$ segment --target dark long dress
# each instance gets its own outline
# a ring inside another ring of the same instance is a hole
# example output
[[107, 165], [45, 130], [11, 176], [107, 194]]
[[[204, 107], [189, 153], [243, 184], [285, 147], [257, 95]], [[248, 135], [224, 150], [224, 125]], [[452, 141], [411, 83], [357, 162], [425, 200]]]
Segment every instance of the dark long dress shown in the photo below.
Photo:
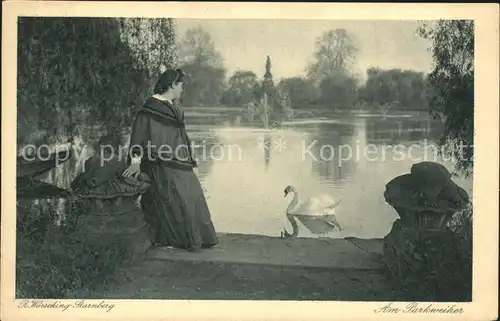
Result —
[[132, 155], [142, 154], [141, 171], [148, 175], [151, 181], [151, 185], [147, 192], [142, 196], [141, 203], [147, 221], [153, 229], [153, 241], [162, 246], [172, 246], [191, 250], [215, 246], [218, 242], [211, 216], [201, 185], [193, 169], [197, 165], [192, 155], [189, 138], [185, 129], [183, 112], [168, 102], [151, 97], [137, 113], [134, 122], [130, 142], [130, 150]]

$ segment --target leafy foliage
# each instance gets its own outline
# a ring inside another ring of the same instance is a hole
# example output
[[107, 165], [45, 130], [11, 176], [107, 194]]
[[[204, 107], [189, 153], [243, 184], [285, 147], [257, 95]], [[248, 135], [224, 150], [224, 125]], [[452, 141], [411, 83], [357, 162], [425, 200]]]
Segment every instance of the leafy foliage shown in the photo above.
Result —
[[187, 106], [215, 106], [219, 104], [225, 89], [224, 81], [225, 77], [225, 72], [223, 69], [214, 67], [209, 65], [198, 65], [194, 63], [183, 65], [182, 67], [188, 76], [188, 78], [184, 84], [184, 90], [186, 94], [181, 97], [181, 103]]
[[141, 71], [140, 75], [144, 75], [144, 78], [131, 79], [138, 87], [136, 91], [131, 93], [137, 94], [134, 105], [130, 108], [124, 123], [129, 124], [135, 110], [141, 106], [146, 96], [151, 95], [155, 84], [160, 74], [168, 68], [175, 68], [178, 62], [177, 55], [177, 38], [175, 32], [175, 24], [173, 19], [169, 18], [157, 18], [153, 19], [143, 18], [126, 18], [119, 20], [120, 24], [120, 39], [127, 47], [134, 62], [134, 66]]
[[313, 83], [308, 79], [301, 77], [294, 77], [281, 80], [278, 86], [282, 86], [288, 91], [290, 102], [292, 108], [302, 108], [306, 106], [314, 105], [318, 103], [319, 95], [319, 91], [315, 88]]
[[136, 19], [56, 17], [24, 17], [19, 19], [18, 28], [19, 39], [18, 54], [18, 144], [22, 144], [29, 134], [39, 131], [45, 132], [49, 136], [74, 136], [77, 125], [95, 126], [115, 129], [128, 122], [134, 108], [142, 103], [145, 95], [149, 94], [151, 79], [161, 66], [158, 62], [163, 61], [166, 65], [173, 57], [172, 50], [168, 51], [174, 40], [167, 21], [152, 19]]
[[408, 294], [407, 300], [446, 301], [471, 301], [472, 297], [472, 238], [448, 230], [437, 233], [433, 232], [425, 234], [421, 234], [414, 244], [413, 253], [413, 262], [403, 262], [411, 266], [412, 272], [406, 274], [401, 285]]
[[138, 67], [147, 71], [150, 80], [155, 81], [158, 76], [164, 71], [169, 68], [175, 68], [177, 64], [177, 56], [176, 52], [177, 48], [174, 19], [165, 18], [153, 19], [135, 18], [129, 18], [125, 19], [120, 19], [121, 33], [120, 32], [121, 39], [129, 47]]
[[257, 76], [254, 72], [250, 71], [242, 70], [238, 70], [233, 74], [229, 80], [228, 89], [224, 93], [221, 101], [224, 105], [229, 106], [243, 106], [250, 103], [256, 99], [257, 99], [261, 89], [258, 81]]
[[365, 102], [372, 106], [397, 103], [400, 109], [413, 110], [428, 110], [427, 93], [427, 83], [424, 73], [407, 70], [396, 69], [384, 70], [377, 68], [371, 68], [366, 71], [368, 77], [365, 85], [359, 88], [359, 98]]
[[430, 111], [434, 116], [444, 122], [444, 131], [440, 144], [448, 147], [448, 152], [457, 159], [456, 169], [469, 177], [472, 173], [473, 164], [474, 118], [474, 22], [467, 20], [441, 20], [432, 24], [422, 24], [418, 31], [422, 37], [432, 41], [431, 49], [434, 61], [434, 68], [428, 77], [430, 86], [430, 99], [429, 103]]
[[337, 73], [335, 74], [324, 78], [320, 84], [320, 91], [321, 93], [320, 100], [324, 105], [334, 109], [338, 108], [339, 109], [353, 107], [357, 99], [357, 86], [356, 79], [344, 73]]

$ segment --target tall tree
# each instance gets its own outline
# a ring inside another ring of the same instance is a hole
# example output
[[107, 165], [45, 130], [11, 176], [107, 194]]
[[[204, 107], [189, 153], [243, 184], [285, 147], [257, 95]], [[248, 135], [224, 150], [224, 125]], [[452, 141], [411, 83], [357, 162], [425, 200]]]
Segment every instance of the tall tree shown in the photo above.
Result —
[[314, 81], [316, 85], [319, 85], [324, 78], [332, 76], [336, 73], [350, 73], [352, 66], [356, 60], [356, 56], [359, 50], [355, 44], [354, 36], [350, 34], [344, 29], [333, 29], [325, 32], [316, 39], [316, 49], [314, 53], [315, 61], [308, 67], [307, 72], [308, 77]]
[[181, 64], [196, 64], [202, 66], [206, 65], [217, 68], [223, 68], [223, 58], [219, 51], [216, 50], [215, 45], [210, 34], [204, 30], [200, 25], [187, 30], [180, 42], [179, 47], [179, 52], [178, 54]]
[[228, 89], [225, 91], [221, 101], [224, 105], [229, 106], [243, 106], [253, 101], [258, 98], [258, 94], [260, 91], [259, 84], [257, 78], [257, 76], [254, 72], [246, 70], [237, 70], [230, 78], [228, 84]]
[[[152, 55], [148, 48], [130, 46], [145, 39], [135, 24], [126, 19], [122, 20], [114, 18], [46, 17], [23, 17], [18, 20], [18, 85], [17, 90], [18, 116], [18, 144], [23, 144], [30, 135], [38, 131], [44, 133], [46, 139], [52, 140], [59, 137], [70, 137], [76, 134], [77, 127], [97, 126], [102, 128], [120, 130], [122, 125], [126, 126], [128, 122], [124, 121], [129, 111], [139, 104], [150, 89], [149, 76], [155, 73], [151, 69], [156, 67], [159, 60], [167, 64], [173, 59], [173, 55], [165, 55], [172, 44], [173, 33], [169, 31], [168, 25], [159, 29], [150, 28], [163, 56], [156, 60], [142, 60], [137, 58]], [[139, 19], [151, 24], [158, 19]], [[163, 37], [158, 37], [159, 32]]]
[[146, 77], [143, 81], [146, 87], [144, 91], [137, 95], [136, 103], [133, 107], [128, 109], [129, 112], [125, 120], [129, 123], [137, 108], [141, 106], [145, 97], [151, 95], [155, 83], [162, 72], [168, 68], [174, 68], [177, 64], [177, 54], [175, 26], [174, 20], [170, 18], [126, 18], [120, 20], [121, 31], [120, 34], [122, 42], [126, 44], [135, 62], [136, 67], [145, 73]]
[[468, 176], [472, 175], [473, 162], [474, 122], [474, 22], [470, 20], [441, 20], [435, 23], [422, 23], [418, 30], [422, 37], [431, 41], [431, 48], [435, 67], [428, 77], [431, 94], [429, 104], [431, 114], [440, 119], [444, 124], [444, 132], [440, 144], [449, 148], [447, 152], [456, 158], [456, 169]]
[[179, 44], [178, 51], [179, 60], [182, 68], [187, 72], [188, 78], [185, 84], [185, 94], [181, 101], [186, 105], [194, 106], [213, 105], [219, 104], [224, 90], [224, 83], [226, 70], [223, 66], [223, 60], [221, 54], [215, 49], [215, 45], [209, 33], [204, 30], [201, 25], [187, 30]]

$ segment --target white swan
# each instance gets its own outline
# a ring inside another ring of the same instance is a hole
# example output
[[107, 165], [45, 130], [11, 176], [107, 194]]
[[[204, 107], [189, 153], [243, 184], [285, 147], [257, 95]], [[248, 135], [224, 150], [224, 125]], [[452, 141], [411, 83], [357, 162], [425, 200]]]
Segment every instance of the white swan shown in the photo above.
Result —
[[299, 200], [299, 195], [296, 188], [290, 185], [284, 189], [285, 197], [290, 193], [294, 194], [293, 198], [286, 211], [287, 217], [294, 229], [291, 235], [285, 228], [280, 237], [297, 237], [299, 232], [299, 228], [295, 219], [298, 219], [311, 233], [320, 235], [334, 230], [337, 227], [340, 231], [342, 229], [335, 216], [335, 208], [339, 205], [340, 201], [335, 202], [331, 197], [325, 194], [310, 198], [298, 206]]

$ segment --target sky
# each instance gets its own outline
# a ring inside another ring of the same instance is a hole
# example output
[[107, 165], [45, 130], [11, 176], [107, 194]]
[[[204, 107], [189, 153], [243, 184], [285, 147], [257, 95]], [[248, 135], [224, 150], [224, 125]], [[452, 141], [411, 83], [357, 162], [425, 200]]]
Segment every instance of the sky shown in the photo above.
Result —
[[395, 68], [408, 69], [424, 72], [429, 72], [432, 67], [432, 58], [428, 48], [430, 43], [416, 35], [417, 21], [380, 20], [376, 21], [360, 20], [283, 20], [235, 19], [176, 19], [178, 36], [182, 37], [189, 28], [200, 26], [210, 34], [217, 50], [222, 54], [229, 76], [235, 71], [239, 69], [255, 71], [258, 76], [263, 76], [266, 58], [266, 54], [271, 57], [272, 65], [272, 72], [275, 80], [284, 77], [302, 76], [308, 63], [312, 61], [315, 47], [315, 39], [325, 31], [337, 28], [344, 28], [353, 35], [359, 50], [355, 72], [364, 78], [367, 68], [378, 67], [385, 69]]

